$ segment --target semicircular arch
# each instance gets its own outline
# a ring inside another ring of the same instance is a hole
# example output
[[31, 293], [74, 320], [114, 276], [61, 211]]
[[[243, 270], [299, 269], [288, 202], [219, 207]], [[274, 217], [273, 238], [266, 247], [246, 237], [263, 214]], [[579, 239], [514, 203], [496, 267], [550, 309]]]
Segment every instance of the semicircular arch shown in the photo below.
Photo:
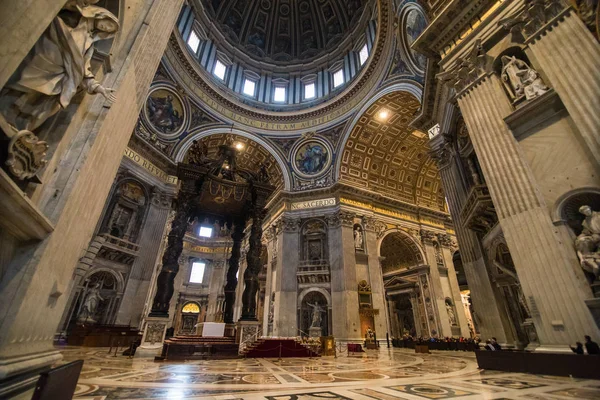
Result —
[[180, 142], [175, 149], [174, 154], [175, 162], [183, 162], [186, 154], [195, 140], [201, 140], [210, 136], [231, 134], [237, 137], [245, 138], [263, 148], [273, 159], [279, 170], [280, 175], [283, 180], [283, 190], [291, 190], [291, 181], [290, 172], [284, 156], [271, 144], [261, 137], [247, 131], [223, 125], [225, 126], [220, 126], [200, 127], [196, 130], [192, 130], [189, 135]]
[[[397, 261], [408, 262], [413, 264], [408, 266], [417, 266], [426, 263], [426, 256], [424, 250], [419, 242], [413, 237], [402, 229], [392, 228], [393, 229], [386, 230], [378, 242], [378, 253], [380, 257], [388, 257], [380, 263], [384, 273], [386, 273], [385, 268], [393, 264]], [[391, 253], [382, 250], [384, 245], [386, 241], [386, 246], [392, 249], [396, 249]], [[401, 255], [402, 250], [407, 251], [407, 254]]]

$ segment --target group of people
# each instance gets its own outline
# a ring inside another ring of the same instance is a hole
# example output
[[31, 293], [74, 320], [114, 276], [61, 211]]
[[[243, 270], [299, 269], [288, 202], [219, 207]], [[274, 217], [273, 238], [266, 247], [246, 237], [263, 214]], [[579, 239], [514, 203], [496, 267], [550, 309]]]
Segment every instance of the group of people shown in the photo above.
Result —
[[480, 339], [478, 337], [474, 338], [469, 338], [461, 337], [457, 338], [449, 337], [440, 338], [428, 337], [416, 337], [406, 334], [401, 338], [392, 338], [393, 347], [413, 348], [415, 344], [420, 345], [427, 344], [431, 349], [438, 350], [460, 350], [473, 351], [479, 348]]
[[[585, 351], [586, 349], [588, 355], [596, 355], [600, 354], [600, 348], [598, 344], [596, 342], [592, 341], [590, 336], [586, 335], [585, 338]], [[576, 347], [571, 347], [571, 349], [574, 353], [582, 355], [584, 354], [584, 345], [580, 342], [576, 342]]]

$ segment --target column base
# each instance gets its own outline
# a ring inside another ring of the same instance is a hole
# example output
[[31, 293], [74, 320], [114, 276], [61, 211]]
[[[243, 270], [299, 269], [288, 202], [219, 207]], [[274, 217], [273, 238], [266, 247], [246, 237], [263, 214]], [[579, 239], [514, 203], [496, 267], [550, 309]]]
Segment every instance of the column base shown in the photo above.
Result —
[[169, 317], [154, 317], [150, 316], [146, 318], [143, 335], [142, 342], [139, 348], [144, 349], [149, 349], [149, 350], [162, 348], [163, 343], [165, 339], [167, 327], [169, 323]]
[[33, 354], [25, 356], [0, 359], [0, 398], [10, 398], [25, 392], [33, 390], [39, 378], [40, 373], [50, 369], [52, 365], [63, 358], [58, 350], [52, 350], [47, 352]]
[[260, 323], [257, 321], [243, 321], [239, 320], [237, 324], [236, 343], [240, 344], [239, 345], [239, 352], [241, 353], [250, 344], [258, 337], [260, 336]]

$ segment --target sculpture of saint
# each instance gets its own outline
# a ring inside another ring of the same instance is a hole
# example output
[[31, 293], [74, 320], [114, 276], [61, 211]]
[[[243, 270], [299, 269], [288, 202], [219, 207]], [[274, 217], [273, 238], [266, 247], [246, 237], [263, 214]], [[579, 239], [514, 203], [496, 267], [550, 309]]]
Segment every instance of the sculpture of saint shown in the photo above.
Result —
[[600, 277], [600, 212], [593, 211], [589, 205], [584, 205], [579, 208], [579, 212], [586, 217], [582, 223], [583, 231], [575, 240], [575, 246], [581, 267], [585, 271], [591, 284]]
[[513, 101], [517, 101], [524, 97], [529, 101], [547, 92], [549, 89], [544, 83], [538, 73], [525, 62], [513, 56], [506, 55], [502, 57], [502, 71], [501, 76], [503, 81], [508, 88]]
[[87, 289], [82, 307], [79, 316], [79, 321], [88, 321], [95, 322], [94, 317], [98, 306], [100, 301], [104, 300], [100, 294], [100, 283], [99, 283]]
[[102, 94], [110, 103], [115, 101], [114, 90], [103, 86], [95, 80], [91, 68], [91, 61], [95, 42], [114, 37], [119, 28], [117, 17], [107, 10], [93, 5], [99, 0], [69, 0], [58, 15], [42, 35], [1, 92], [0, 101], [0, 111], [9, 123], [17, 129], [33, 131], [60, 110], [67, 107], [80, 87], [85, 88], [89, 94]]
[[452, 305], [453, 304], [446, 303], [446, 308], [449, 319], [450, 324], [454, 326], [456, 326], [457, 325], [456, 316], [454, 309]]
[[363, 250], [364, 241], [363, 237], [363, 233], [361, 228], [359, 225], [355, 225], [354, 232], [353, 231], [354, 237], [354, 246], [356, 250]]
[[307, 302], [308, 306], [312, 307], [312, 314], [311, 316], [312, 320], [310, 328], [314, 328], [315, 327], [319, 328], [321, 327], [322, 319], [322, 313], [325, 311], [324, 308], [319, 305], [318, 301], [314, 301], [316, 302], [313, 304]]

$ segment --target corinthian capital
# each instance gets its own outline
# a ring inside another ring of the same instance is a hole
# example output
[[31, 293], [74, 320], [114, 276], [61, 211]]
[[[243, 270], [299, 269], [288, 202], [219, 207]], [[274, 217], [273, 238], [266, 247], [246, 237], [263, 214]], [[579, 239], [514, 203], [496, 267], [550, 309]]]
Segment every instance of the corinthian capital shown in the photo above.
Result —
[[281, 220], [282, 224], [283, 231], [289, 233], [298, 232], [301, 224], [301, 220], [298, 218], [283, 217]]

